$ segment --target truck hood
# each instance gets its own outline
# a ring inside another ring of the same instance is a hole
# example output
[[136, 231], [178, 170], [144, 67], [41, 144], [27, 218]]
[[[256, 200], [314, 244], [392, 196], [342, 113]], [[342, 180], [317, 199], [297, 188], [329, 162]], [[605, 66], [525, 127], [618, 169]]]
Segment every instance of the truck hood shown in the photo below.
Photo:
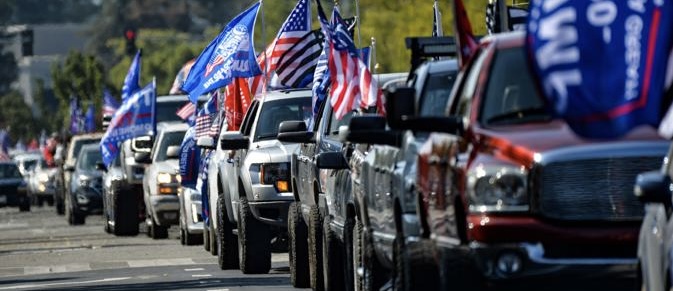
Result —
[[[249, 155], [256, 155], [255, 162], [289, 162], [291, 158], [292, 154], [299, 146], [299, 144], [293, 143], [284, 143], [277, 140], [270, 140], [266, 141], [262, 141], [251, 144]], [[267, 161], [262, 161], [258, 159], [264, 159], [264, 157], [268, 159]]]
[[535, 161], [544, 155], [563, 150], [570, 150], [585, 147], [605, 148], [610, 147], [632, 147], [637, 143], [646, 143], [658, 147], [667, 147], [668, 142], [659, 136], [656, 130], [648, 126], [643, 126], [636, 128], [621, 138], [604, 140], [594, 139], [585, 139], [576, 135], [565, 122], [558, 120], [545, 123], [501, 126], [488, 128], [476, 128], [473, 133], [481, 149], [490, 152], [495, 156], [530, 166]]
[[171, 159], [165, 161], [154, 163], [153, 166], [157, 173], [162, 172], [164, 172], [172, 174], [177, 173], [179, 170], [179, 161], [176, 159]]

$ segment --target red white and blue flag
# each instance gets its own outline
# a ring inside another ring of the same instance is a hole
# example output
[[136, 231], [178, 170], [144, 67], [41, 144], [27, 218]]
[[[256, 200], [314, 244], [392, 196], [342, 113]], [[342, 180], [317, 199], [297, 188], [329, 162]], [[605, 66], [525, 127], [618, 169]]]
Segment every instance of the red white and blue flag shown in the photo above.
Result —
[[346, 25], [343, 21], [336, 21], [333, 34], [330, 38], [330, 51], [328, 61], [328, 66], [331, 80], [330, 101], [338, 120], [351, 111], [360, 108], [366, 109], [370, 107], [376, 106], [379, 113], [385, 114], [383, 98], [382, 93], [367, 66], [360, 57], [360, 52], [357, 50]]
[[104, 116], [112, 116], [119, 107], [120, 105], [118, 101], [113, 97], [109, 91], [110, 90], [104, 89], [104, 94], [102, 112]]
[[565, 119], [574, 132], [583, 137], [592, 138], [616, 138], [641, 125], [659, 126], [666, 108], [664, 93], [671, 84], [666, 84], [667, 65], [673, 44], [673, 1], [537, 1], [531, 2], [529, 19], [527, 25], [527, 51], [531, 61], [533, 70], [554, 112], [559, 117]]
[[211, 95], [209, 99], [203, 106], [199, 111], [196, 118], [195, 131], [195, 137], [197, 140], [201, 137], [208, 136], [214, 119], [219, 110], [218, 105], [219, 93], [216, 89]]

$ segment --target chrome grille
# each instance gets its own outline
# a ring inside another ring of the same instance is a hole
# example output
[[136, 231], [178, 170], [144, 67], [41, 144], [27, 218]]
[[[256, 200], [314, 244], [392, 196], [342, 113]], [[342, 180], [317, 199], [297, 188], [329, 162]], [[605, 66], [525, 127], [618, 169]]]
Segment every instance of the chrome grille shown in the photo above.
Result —
[[554, 162], [541, 166], [537, 201], [539, 213], [543, 216], [549, 218], [563, 220], [627, 220], [640, 219], [643, 214], [643, 206], [636, 198], [633, 193], [633, 188], [636, 176], [642, 172], [661, 168], [662, 157], [629, 157], [621, 158], [589, 159], [585, 160]]

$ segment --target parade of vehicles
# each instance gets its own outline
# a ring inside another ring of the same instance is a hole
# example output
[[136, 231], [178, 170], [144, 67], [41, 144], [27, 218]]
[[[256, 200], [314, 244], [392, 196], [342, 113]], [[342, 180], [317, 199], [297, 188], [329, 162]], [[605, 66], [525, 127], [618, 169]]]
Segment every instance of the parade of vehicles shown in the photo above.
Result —
[[9, 206], [14, 207], [18, 207], [20, 211], [24, 212], [29, 211], [31, 206], [29, 198], [27, 194], [27, 185], [17, 165], [11, 161], [0, 161], [0, 207], [4, 207]]
[[102, 186], [102, 173], [98, 170], [98, 166], [102, 161], [102, 156], [98, 144], [87, 144], [82, 146], [73, 166], [68, 165], [64, 166], [64, 171], [70, 174], [70, 185], [68, 188], [71, 190], [65, 198], [64, 202], [66, 219], [70, 225], [75, 225], [84, 224], [87, 215], [100, 213], [103, 207]]
[[239, 131], [231, 131], [221, 134], [220, 147], [226, 151], [230, 151], [216, 179], [218, 183], [217, 196], [212, 192], [208, 199], [218, 201], [210, 218], [211, 222], [216, 221], [208, 232], [215, 232], [218, 261], [222, 269], [240, 268], [244, 274], [266, 273], [270, 270], [272, 242], [281, 247], [287, 236], [287, 211], [294, 198], [290, 183], [290, 157], [298, 145], [279, 142], [276, 138], [282, 121], [305, 120], [311, 115], [311, 90], [281, 90], [268, 92], [262, 98], [253, 100], [244, 118]]
[[136, 153], [135, 158], [136, 162], [146, 165], [143, 177], [143, 186], [144, 200], [146, 212], [145, 221], [147, 228], [147, 235], [155, 239], [168, 238], [168, 228], [172, 225], [178, 225], [180, 205], [178, 194], [180, 187], [180, 176], [178, 170], [178, 161], [181, 143], [188, 128], [187, 124], [181, 123], [162, 123], [157, 125], [157, 133], [155, 137], [155, 141], [150, 153]]
[[[146, 219], [146, 208], [143, 196], [143, 177], [146, 165], [137, 163], [134, 157], [136, 153], [149, 153], [153, 145], [153, 140], [149, 135], [124, 141], [120, 146], [119, 161], [121, 172], [107, 172], [115, 175], [111, 180], [115, 183], [105, 184], [104, 192], [113, 195], [105, 199], [109, 204], [107, 208], [108, 225], [114, 224], [114, 234], [119, 235], [137, 235], [139, 231], [139, 224]], [[180, 123], [184, 121], [175, 113], [190, 100], [185, 95], [170, 95], [166, 96], [157, 96], [156, 105], [156, 123]], [[199, 97], [199, 103], [205, 102], [206, 95]], [[117, 215], [117, 213], [124, 213], [124, 215]]]
[[61, 160], [55, 160], [58, 166], [55, 180], [56, 188], [54, 199], [57, 213], [60, 214], [65, 214], [65, 200], [68, 195], [72, 195], [70, 185], [71, 187], [71, 173], [65, 170], [65, 168], [74, 168], [78, 156], [82, 147], [88, 144], [99, 144], [102, 137], [102, 133], [93, 133], [91, 134], [82, 134], [73, 136], [70, 141], [67, 147], [66, 156]]

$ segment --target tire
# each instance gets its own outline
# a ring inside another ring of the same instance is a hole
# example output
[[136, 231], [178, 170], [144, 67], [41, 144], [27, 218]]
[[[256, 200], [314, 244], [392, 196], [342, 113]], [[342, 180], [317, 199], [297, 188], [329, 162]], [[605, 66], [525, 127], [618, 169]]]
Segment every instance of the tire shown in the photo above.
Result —
[[486, 290], [484, 279], [471, 257], [467, 254], [452, 250], [441, 249], [439, 250], [440, 256], [439, 277], [442, 290], [449, 290], [447, 289], [459, 291], [482, 291]]
[[204, 249], [205, 251], [210, 252], [210, 241], [209, 226], [204, 223], [203, 237]]
[[153, 239], [164, 239], [168, 237], [168, 232], [167, 227], [163, 226], [158, 226], [151, 215], [148, 212], [147, 217], [149, 220], [149, 222], [147, 226], [148, 228], [148, 235]]
[[343, 244], [338, 239], [334, 231], [331, 227], [331, 216], [325, 216], [323, 227], [323, 241], [322, 245], [323, 267], [324, 289], [326, 291], [344, 290], [348, 281], [343, 279], [346, 278], [344, 259]]
[[309, 272], [308, 243], [308, 231], [307, 226], [302, 217], [300, 205], [296, 202], [292, 202], [289, 207], [288, 220], [289, 251], [290, 280], [293, 287], [298, 288], [305, 288], [310, 287]]
[[72, 214], [73, 225], [81, 225], [85, 224], [86, 215], [83, 213], [76, 211]]
[[[209, 251], [212, 256], [217, 256], [218, 252], [217, 243], [217, 234], [215, 229], [214, 228], [213, 223], [209, 223], [209, 232], [208, 230], [209, 238]], [[211, 217], [209, 218], [213, 219], [212, 218], [213, 213], [210, 213]]]
[[67, 221], [69, 225], [75, 225], [74, 218], [74, 211], [69, 199], [68, 199], [64, 201], [64, 213], [66, 220]]
[[103, 208], [104, 224], [104, 231], [109, 234], [113, 232], [110, 226], [110, 221], [109, 216], [105, 209], [106, 209], [105, 205]]
[[217, 237], [218, 259], [218, 264], [221, 270], [235, 269], [239, 268], [237, 237], [233, 233], [234, 224], [230, 223], [226, 211], [224, 196], [220, 195], [217, 200], [217, 216], [219, 228]]
[[181, 217], [179, 226], [180, 234], [180, 242], [182, 246], [186, 245], [186, 235], [187, 237], [186, 231], [184, 228], [184, 224]]
[[20, 212], [29, 212], [31, 208], [31, 206], [30, 199], [27, 197], [23, 197], [23, 199], [20, 199], [20, 201], [19, 208]]
[[54, 206], [54, 200], [53, 196], [48, 196], [50, 197], [45, 198], [47, 202], [47, 205], [51, 207]]
[[64, 215], [65, 213], [65, 208], [64, 201], [61, 199], [56, 198], [55, 205], [56, 213], [59, 215]]
[[370, 235], [361, 226], [359, 235], [360, 239], [362, 275], [362, 290], [368, 291], [379, 290], [385, 282], [385, 277], [383, 273], [383, 269], [377, 259]]
[[364, 290], [364, 284], [363, 277], [360, 273], [362, 268], [362, 259], [363, 255], [362, 246], [362, 239], [363, 225], [357, 218], [354, 223], [352, 234], [352, 268], [351, 270], [353, 275], [354, 290], [359, 291]]
[[432, 253], [433, 247], [429, 242], [423, 241], [408, 245], [405, 243], [403, 234], [398, 233], [394, 242], [394, 255], [393, 259], [394, 263], [395, 271], [393, 275], [394, 290], [404, 291], [421, 290], [437, 290], [439, 287], [439, 272]]
[[113, 204], [114, 214], [114, 234], [117, 236], [136, 236], [139, 232], [139, 214], [138, 204], [134, 193], [126, 192], [128, 193], [115, 193]]
[[238, 236], [239, 260], [239, 268], [245, 274], [264, 274], [268, 273], [271, 267], [271, 259], [270, 230], [268, 226], [258, 221], [252, 214], [246, 199], [242, 198], [239, 205]]
[[312, 289], [315, 291], [320, 291], [324, 290], [323, 266], [322, 249], [322, 242], [323, 238], [322, 231], [322, 227], [323, 219], [318, 207], [314, 205], [311, 208], [309, 213], [308, 232], [308, 244], [310, 284]]

